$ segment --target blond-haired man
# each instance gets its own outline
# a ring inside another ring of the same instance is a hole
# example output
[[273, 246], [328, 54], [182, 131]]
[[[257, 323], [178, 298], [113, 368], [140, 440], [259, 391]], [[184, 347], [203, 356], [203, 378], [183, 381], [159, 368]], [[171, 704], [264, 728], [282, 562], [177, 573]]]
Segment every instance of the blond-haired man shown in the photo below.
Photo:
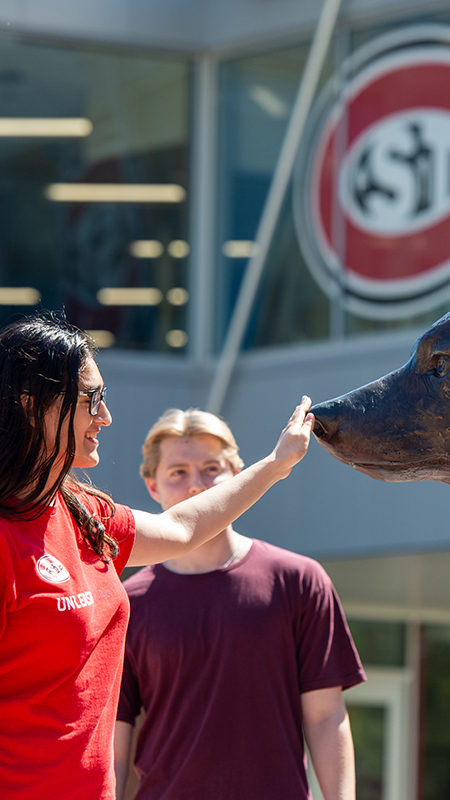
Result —
[[[351, 734], [341, 690], [364, 680], [364, 674], [332, 584], [320, 566], [312, 560], [240, 534], [231, 527], [186, 556], [142, 570], [124, 583], [132, 603], [115, 745], [118, 800], [123, 800], [134, 721], [143, 706], [146, 717], [138, 739], [135, 767], [141, 780], [136, 800], [306, 800], [310, 797], [305, 770], [304, 739], [306, 739], [325, 800], [354, 800], [354, 770]], [[243, 466], [232, 431], [219, 417], [197, 409], [170, 409], [151, 427], [143, 447], [142, 476], [152, 497], [165, 509], [236, 474]]]

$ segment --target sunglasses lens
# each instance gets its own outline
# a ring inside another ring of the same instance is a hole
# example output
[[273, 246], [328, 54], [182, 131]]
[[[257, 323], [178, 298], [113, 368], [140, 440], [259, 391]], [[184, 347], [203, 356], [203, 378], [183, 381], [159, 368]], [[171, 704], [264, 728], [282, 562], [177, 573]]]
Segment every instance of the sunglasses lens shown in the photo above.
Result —
[[91, 395], [90, 410], [90, 414], [93, 416], [97, 415], [99, 408], [101, 400], [101, 392], [98, 390]]
[[90, 407], [90, 414], [93, 416], [97, 415], [101, 402], [106, 402], [106, 386], [101, 390], [97, 390], [93, 392], [91, 396]]

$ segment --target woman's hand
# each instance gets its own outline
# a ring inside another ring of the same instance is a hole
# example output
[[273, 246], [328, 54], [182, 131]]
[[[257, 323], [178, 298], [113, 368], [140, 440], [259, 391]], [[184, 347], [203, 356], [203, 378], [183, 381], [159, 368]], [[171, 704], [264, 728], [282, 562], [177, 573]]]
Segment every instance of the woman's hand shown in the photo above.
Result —
[[305, 395], [299, 404], [296, 408], [282, 432], [273, 453], [274, 458], [286, 467], [286, 473], [280, 477], [287, 477], [293, 466], [301, 460], [305, 455], [308, 449], [310, 438], [314, 425], [314, 415], [307, 412], [311, 405], [311, 399]]

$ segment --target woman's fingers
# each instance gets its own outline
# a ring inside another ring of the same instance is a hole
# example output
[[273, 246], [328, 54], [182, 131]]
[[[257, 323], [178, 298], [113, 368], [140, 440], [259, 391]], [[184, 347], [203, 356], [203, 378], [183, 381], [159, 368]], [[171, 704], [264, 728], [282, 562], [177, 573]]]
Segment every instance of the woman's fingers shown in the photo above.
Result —
[[308, 411], [311, 406], [311, 399], [305, 395], [299, 404], [295, 409], [286, 426], [282, 432], [275, 451], [277, 459], [285, 459], [291, 461], [291, 467], [303, 458], [307, 451], [309, 444], [311, 434], [314, 424], [314, 415]]

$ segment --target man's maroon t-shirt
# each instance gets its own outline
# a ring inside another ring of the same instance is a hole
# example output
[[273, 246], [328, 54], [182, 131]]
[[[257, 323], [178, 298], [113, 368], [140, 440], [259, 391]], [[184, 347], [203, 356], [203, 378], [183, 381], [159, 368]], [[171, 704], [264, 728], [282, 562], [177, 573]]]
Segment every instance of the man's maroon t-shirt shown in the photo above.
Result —
[[145, 568], [125, 582], [131, 601], [131, 613], [118, 718], [132, 724], [143, 706], [147, 715], [137, 743], [136, 768], [141, 780], [137, 800], [303, 800], [310, 797], [305, 772], [300, 695], [304, 692], [336, 686], [349, 687], [364, 680], [364, 672], [350, 636], [341, 606], [328, 576], [317, 562], [255, 539], [246, 557], [229, 567], [202, 574], [177, 574], [160, 565]]

